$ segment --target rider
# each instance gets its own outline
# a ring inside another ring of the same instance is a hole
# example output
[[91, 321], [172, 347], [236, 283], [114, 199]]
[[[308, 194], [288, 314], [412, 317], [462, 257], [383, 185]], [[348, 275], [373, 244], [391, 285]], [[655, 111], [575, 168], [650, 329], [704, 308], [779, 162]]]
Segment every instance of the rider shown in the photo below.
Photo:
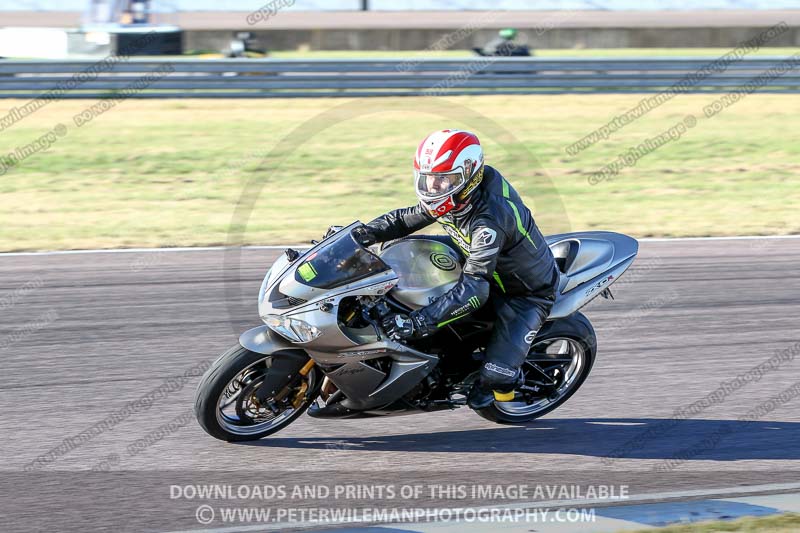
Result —
[[477, 310], [489, 300], [490, 290], [497, 317], [478, 380], [468, 394], [468, 405], [474, 409], [486, 408], [495, 400], [510, 401], [514, 396], [514, 389], [522, 384], [522, 374], [520, 370], [534, 338], [544, 322], [553, 304], [559, 276], [553, 256], [530, 212], [517, 193], [498, 171], [484, 164], [483, 150], [477, 137], [469, 132], [457, 130], [441, 130], [428, 135], [417, 148], [414, 163], [415, 185], [419, 203], [411, 207], [394, 210], [354, 230], [354, 236], [363, 246], [407, 236], [436, 221], [440, 223], [466, 258], [461, 279], [451, 290], [430, 304], [407, 315], [394, 314], [384, 318], [384, 327], [390, 336], [399, 340], [421, 338], [432, 334], [442, 327]]

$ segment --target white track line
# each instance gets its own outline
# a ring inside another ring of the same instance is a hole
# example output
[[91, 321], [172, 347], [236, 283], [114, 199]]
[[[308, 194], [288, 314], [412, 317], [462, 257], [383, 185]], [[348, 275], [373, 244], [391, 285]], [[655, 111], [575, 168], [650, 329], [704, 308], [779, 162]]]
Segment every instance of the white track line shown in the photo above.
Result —
[[[520, 509], [566, 507], [591, 507], [599, 504], [603, 505], [611, 503], [626, 505], [631, 505], [678, 498], [721, 497], [733, 497], [744, 494], [758, 493], [777, 492], [800, 489], [800, 483], [784, 483], [714, 489], [707, 489], [653, 493], [644, 494], [623, 499], [591, 499], [538, 501], [498, 505], [488, 505], [481, 507], [473, 507], [469, 509]], [[247, 525], [205, 529], [196, 529], [173, 531], [168, 533], [229, 533], [255, 531], [269, 531], [293, 528], [328, 527], [334, 527], [344, 525], [357, 525], [365, 522], [346, 520], [337, 521], [331, 520], [324, 523], [313, 522], [264, 523], [256, 525]], [[401, 527], [407, 527], [413, 529], [414, 523], [403, 523]], [[401, 526], [401, 524], [384, 523], [379, 525], [387, 526], [392, 525]]]
[[684, 241], [727, 241], [750, 240], [786, 239], [796, 239], [800, 238], [800, 235], [777, 235], [757, 236], [728, 236], [706, 237], [690, 237], [660, 238], [655, 237], [649, 238], [638, 238], [638, 242], [661, 242]]
[[[216, 246], [214, 247], [181, 247], [159, 248], [131, 248], [109, 249], [68, 250], [56, 251], [14, 252], [0, 252], [0, 257], [29, 256], [66, 255], [85, 254], [137, 253], [158, 253], [181, 252], [212, 251], [219, 251], [239, 249], [239, 247], [232, 247]], [[240, 248], [246, 250], [283, 250], [287, 248], [298, 248], [302, 249], [311, 247], [310, 243], [303, 244], [270, 245], [256, 246], [245, 246]]]
[[[230, 248], [235, 249], [239, 247], [213, 246], [215, 247], [182, 247], [160, 248], [137, 248], [103, 249], [70, 250], [56, 251], [12, 252], [0, 252], [0, 257], [62, 255], [85, 254], [128, 253], [159, 253], [205, 251], [223, 251]], [[694, 241], [726, 241], [749, 240], [763, 240], [780, 239], [787, 240], [800, 239], [800, 235], [787, 235], [759, 236], [752, 236], [691, 237], [661, 238], [638, 238], [638, 242], [671, 242]], [[270, 245], [257, 245], [240, 247], [245, 250], [283, 250], [290, 247], [303, 249], [310, 247], [310, 243], [302, 244]]]

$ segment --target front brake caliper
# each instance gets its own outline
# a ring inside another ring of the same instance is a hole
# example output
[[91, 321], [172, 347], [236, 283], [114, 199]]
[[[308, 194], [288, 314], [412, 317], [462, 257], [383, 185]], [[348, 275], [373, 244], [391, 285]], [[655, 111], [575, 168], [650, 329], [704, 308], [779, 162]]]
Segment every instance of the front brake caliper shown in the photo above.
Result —
[[305, 399], [305, 395], [308, 389], [308, 382], [304, 380], [301, 384], [299, 389], [292, 400], [292, 405], [294, 409], [298, 409]]

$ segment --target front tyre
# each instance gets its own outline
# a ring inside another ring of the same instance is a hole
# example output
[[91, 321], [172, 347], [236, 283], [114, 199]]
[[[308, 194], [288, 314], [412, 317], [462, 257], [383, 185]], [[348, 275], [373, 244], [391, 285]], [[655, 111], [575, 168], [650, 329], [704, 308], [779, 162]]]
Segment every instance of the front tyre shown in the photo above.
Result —
[[528, 422], [549, 413], [567, 401], [578, 389], [588, 377], [596, 357], [596, 335], [589, 321], [582, 313], [575, 313], [569, 317], [546, 323], [537, 336], [522, 367], [525, 378], [524, 390], [518, 391], [514, 400], [509, 402], [495, 402], [489, 407], [475, 411], [482, 417], [497, 423], [511, 424]]
[[262, 405], [254, 394], [270, 371], [273, 358], [280, 357], [280, 353], [268, 355], [253, 352], [237, 344], [219, 357], [203, 376], [196, 391], [194, 411], [200, 425], [211, 437], [230, 442], [257, 440], [281, 430], [295, 420], [307, 409], [317, 396], [321, 383], [319, 371], [314, 367], [306, 376], [296, 375], [286, 377], [287, 387], [279, 398], [271, 398]]

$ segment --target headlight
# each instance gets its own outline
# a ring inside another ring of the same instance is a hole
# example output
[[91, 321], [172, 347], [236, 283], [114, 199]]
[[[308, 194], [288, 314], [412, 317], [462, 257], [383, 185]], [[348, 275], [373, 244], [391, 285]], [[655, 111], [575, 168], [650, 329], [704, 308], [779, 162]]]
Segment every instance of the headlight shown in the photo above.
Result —
[[310, 342], [320, 336], [322, 332], [313, 326], [303, 321], [278, 315], [266, 315], [261, 317], [265, 324], [274, 331], [292, 342], [303, 343]]

